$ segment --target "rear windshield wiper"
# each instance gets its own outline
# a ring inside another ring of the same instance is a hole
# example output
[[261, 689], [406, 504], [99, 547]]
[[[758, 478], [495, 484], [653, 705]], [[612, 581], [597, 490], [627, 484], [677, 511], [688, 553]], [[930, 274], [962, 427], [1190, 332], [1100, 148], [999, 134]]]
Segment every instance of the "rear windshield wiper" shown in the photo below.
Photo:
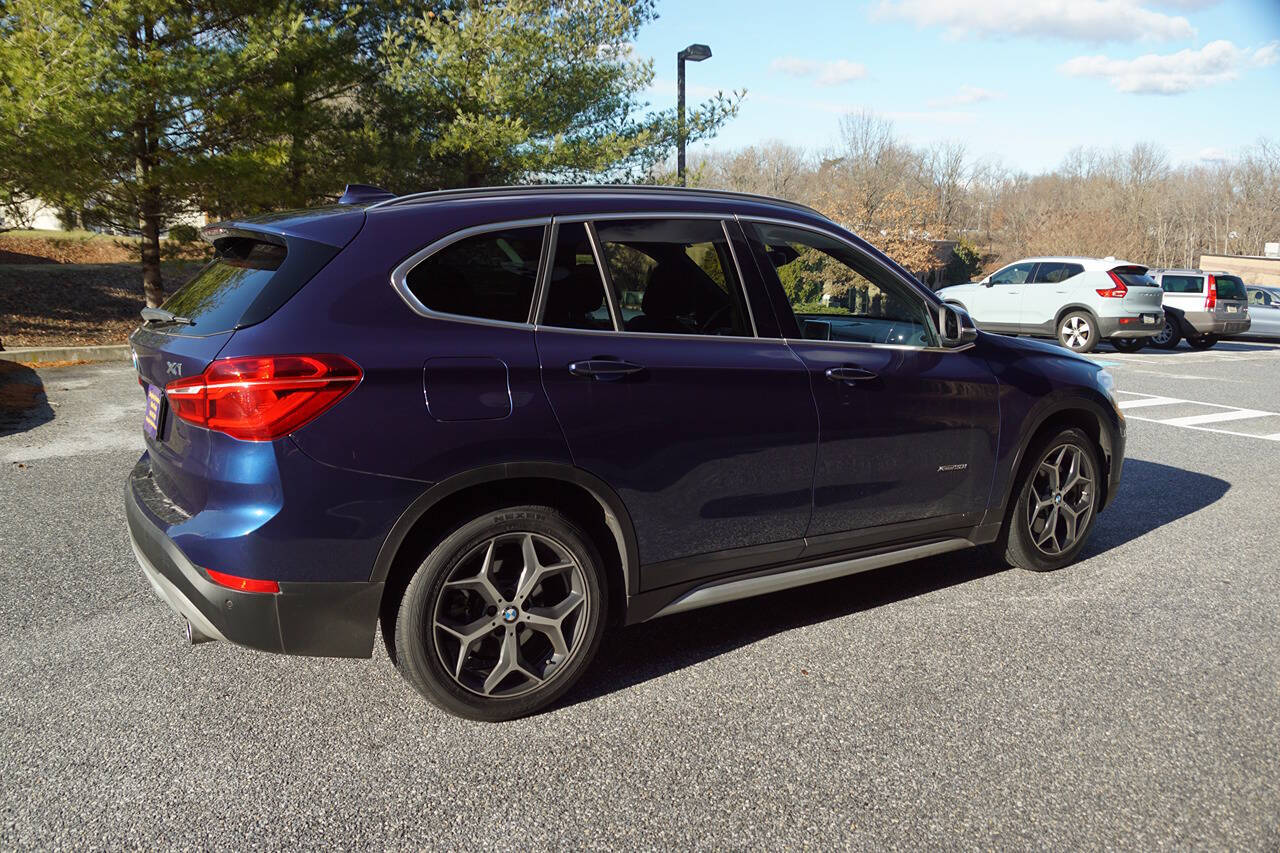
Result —
[[153, 321], [163, 323], [172, 324], [189, 325], [194, 326], [196, 322], [189, 318], [176, 315], [169, 311], [161, 308], [146, 307], [142, 309], [140, 313], [145, 322], [149, 322]]

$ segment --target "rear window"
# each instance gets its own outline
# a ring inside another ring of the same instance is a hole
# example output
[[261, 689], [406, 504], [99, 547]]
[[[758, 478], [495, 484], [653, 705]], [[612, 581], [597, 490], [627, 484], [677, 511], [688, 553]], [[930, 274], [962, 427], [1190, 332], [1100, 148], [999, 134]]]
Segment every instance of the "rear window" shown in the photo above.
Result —
[[1169, 293], [1201, 293], [1203, 289], [1203, 277], [1194, 275], [1165, 274], [1161, 280], [1163, 291]]
[[451, 244], [426, 258], [409, 272], [405, 280], [408, 289], [421, 304], [432, 311], [481, 319], [523, 323], [528, 321], [543, 240], [544, 227], [536, 226], [498, 230], [468, 237]]
[[170, 297], [162, 307], [177, 316], [192, 319], [192, 325], [163, 324], [164, 331], [172, 334], [200, 336], [229, 331], [237, 327], [249, 307], [262, 292], [284, 262], [287, 254], [286, 246], [245, 237], [219, 239], [215, 245], [219, 256]]
[[1218, 299], [1235, 300], [1247, 300], [1247, 295], [1245, 286], [1241, 278], [1234, 276], [1221, 276], [1216, 276], [1216, 290]]
[[1156, 287], [1160, 286], [1153, 278], [1146, 273], [1146, 269], [1142, 267], [1117, 267], [1111, 271], [1117, 276], [1128, 286], [1142, 286]]

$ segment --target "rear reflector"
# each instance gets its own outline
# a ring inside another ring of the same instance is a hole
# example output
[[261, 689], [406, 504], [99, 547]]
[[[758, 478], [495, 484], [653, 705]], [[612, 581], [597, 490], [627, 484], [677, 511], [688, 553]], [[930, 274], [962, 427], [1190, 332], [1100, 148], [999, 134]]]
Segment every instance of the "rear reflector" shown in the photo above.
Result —
[[1216, 278], [1213, 274], [1207, 275], [1207, 293], [1205, 306], [1206, 310], [1213, 310], [1216, 306], [1217, 295]]
[[1123, 280], [1122, 281], [1113, 269], [1107, 273], [1112, 280], [1115, 286], [1109, 289], [1100, 289], [1096, 290], [1099, 296], [1107, 298], [1124, 298], [1127, 294], [1127, 287]]
[[230, 589], [241, 591], [259, 593], [278, 593], [280, 590], [278, 582], [271, 580], [265, 580], [240, 577], [210, 569], [205, 569], [211, 580], [217, 584]]
[[241, 357], [216, 360], [199, 376], [176, 380], [166, 386], [165, 393], [175, 416], [184, 421], [244, 440], [269, 441], [285, 436], [313, 420], [352, 391], [362, 379], [362, 368], [343, 356], [331, 354]]

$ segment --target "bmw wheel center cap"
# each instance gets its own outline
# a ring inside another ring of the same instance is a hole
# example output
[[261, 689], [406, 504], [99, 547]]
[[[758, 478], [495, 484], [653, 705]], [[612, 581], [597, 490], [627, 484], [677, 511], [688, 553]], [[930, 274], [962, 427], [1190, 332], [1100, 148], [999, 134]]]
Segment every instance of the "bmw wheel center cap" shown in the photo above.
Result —
[[516, 607], [512, 606], [508, 606], [501, 611], [501, 615], [504, 622], [509, 623], [515, 622], [518, 617], [518, 611]]

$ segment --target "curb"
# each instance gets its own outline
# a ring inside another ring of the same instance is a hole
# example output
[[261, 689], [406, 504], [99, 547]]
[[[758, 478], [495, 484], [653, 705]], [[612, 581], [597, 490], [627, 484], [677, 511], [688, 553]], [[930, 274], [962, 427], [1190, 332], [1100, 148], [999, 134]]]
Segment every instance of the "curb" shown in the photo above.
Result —
[[126, 344], [64, 347], [31, 347], [0, 350], [0, 360], [7, 360], [25, 364], [32, 364], [50, 362], [97, 362], [130, 361], [132, 357], [130, 346]]

